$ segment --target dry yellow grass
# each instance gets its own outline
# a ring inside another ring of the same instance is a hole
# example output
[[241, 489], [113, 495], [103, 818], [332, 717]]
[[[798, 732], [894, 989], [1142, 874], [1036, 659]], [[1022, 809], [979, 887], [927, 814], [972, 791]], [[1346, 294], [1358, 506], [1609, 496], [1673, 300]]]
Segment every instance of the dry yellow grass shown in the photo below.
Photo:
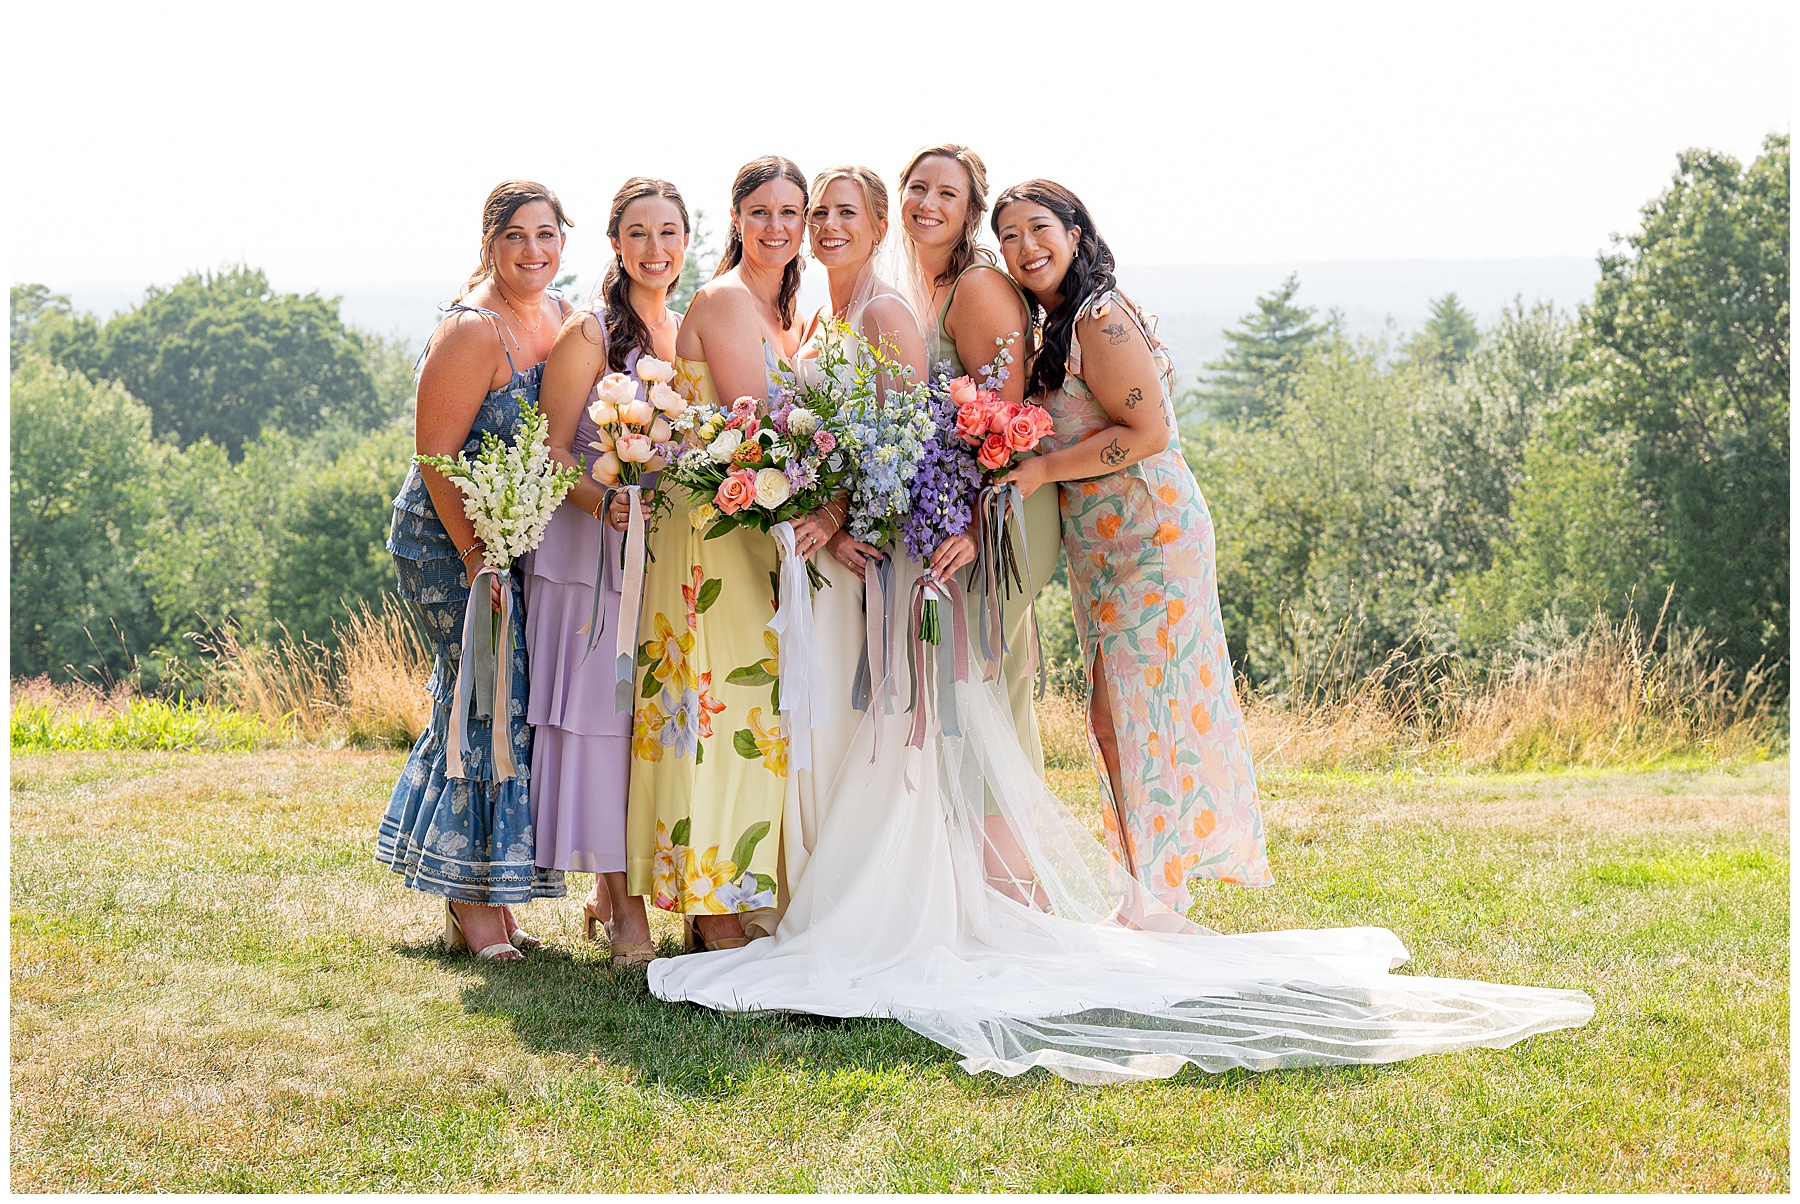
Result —
[[229, 630], [215, 644], [218, 690], [226, 702], [259, 716], [272, 725], [290, 726], [310, 742], [395, 747], [408, 747], [430, 722], [430, 701], [425, 688], [431, 669], [431, 648], [402, 601], [388, 596], [378, 612], [364, 605], [336, 626], [336, 649], [311, 641], [284, 640], [272, 645], [243, 642]]

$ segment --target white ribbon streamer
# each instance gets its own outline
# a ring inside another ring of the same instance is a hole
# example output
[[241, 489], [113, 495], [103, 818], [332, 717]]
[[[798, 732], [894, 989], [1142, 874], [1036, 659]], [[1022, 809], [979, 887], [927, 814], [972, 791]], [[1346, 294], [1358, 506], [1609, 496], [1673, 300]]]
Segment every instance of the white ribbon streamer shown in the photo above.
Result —
[[[629, 713], [632, 709], [635, 690], [636, 641], [645, 577], [647, 526], [640, 484], [624, 486], [629, 502], [629, 516], [625, 539], [623, 577], [620, 587], [621, 598], [615, 645], [615, 710]], [[601, 556], [606, 556], [603, 532]]]
[[[472, 704], [476, 718], [491, 719], [490, 732], [494, 782], [501, 782], [520, 776], [511, 752], [510, 721], [512, 698], [511, 664], [513, 609], [511, 588], [506, 576], [485, 565], [470, 587], [465, 613], [462, 647], [446, 749], [446, 778], [468, 779], [465, 763], [469, 750], [469, 719]], [[487, 603], [490, 591], [486, 583], [490, 577], [500, 580], [500, 608], [497, 617]]]
[[815, 634], [810, 583], [804, 558], [798, 555], [792, 523], [783, 521], [769, 530], [780, 551], [778, 610], [766, 626], [778, 635], [780, 710], [787, 722], [789, 772], [812, 769], [811, 730], [830, 721], [830, 692]]

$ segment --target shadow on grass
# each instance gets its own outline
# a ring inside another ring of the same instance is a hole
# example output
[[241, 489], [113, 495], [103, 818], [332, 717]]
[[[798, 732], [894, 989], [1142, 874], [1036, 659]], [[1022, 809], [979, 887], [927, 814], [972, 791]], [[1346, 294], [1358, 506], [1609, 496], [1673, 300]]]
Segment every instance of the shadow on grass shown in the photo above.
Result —
[[[970, 1075], [960, 1070], [958, 1055], [892, 1020], [821, 1017], [795, 1013], [729, 1014], [686, 1003], [667, 1003], [650, 994], [642, 970], [615, 969], [597, 952], [546, 946], [514, 964], [483, 963], [433, 943], [396, 947], [399, 954], [481, 974], [481, 983], [463, 991], [463, 1005], [470, 1014], [506, 1017], [523, 1046], [536, 1052], [595, 1058], [632, 1069], [640, 1080], [690, 1098], [725, 1099], [745, 1094], [772, 1071], [803, 1069], [814, 1082], [855, 1084], [890, 1075], [944, 1082], [971, 1100], [1015, 1097], [1049, 1086], [1078, 1091], [1118, 1089], [1076, 1087], [1038, 1068], [1012, 1079], [989, 1073]], [[1212, 1074], [1190, 1066], [1164, 1082], [1206, 1092], [1247, 1092], [1274, 1075], [1287, 1086], [1319, 1091], [1404, 1071], [1404, 1063], [1384, 1066], [1310, 1067], [1264, 1072], [1236, 1069]]]
[[725, 1098], [746, 1093], [755, 1079], [771, 1070], [802, 1066], [814, 1076], [827, 1078], [842, 1072], [970, 1079], [956, 1068], [956, 1055], [890, 1020], [829, 1018], [787, 1013], [733, 1016], [694, 1005], [668, 1003], [651, 996], [642, 970], [614, 969], [603, 956], [551, 946], [531, 952], [522, 962], [499, 964], [481, 962], [433, 943], [396, 946], [399, 955], [477, 971], [482, 982], [463, 991], [463, 1005], [472, 1014], [506, 1016], [519, 1040], [532, 1051], [594, 1058], [631, 1068], [641, 1080], [689, 1097]]

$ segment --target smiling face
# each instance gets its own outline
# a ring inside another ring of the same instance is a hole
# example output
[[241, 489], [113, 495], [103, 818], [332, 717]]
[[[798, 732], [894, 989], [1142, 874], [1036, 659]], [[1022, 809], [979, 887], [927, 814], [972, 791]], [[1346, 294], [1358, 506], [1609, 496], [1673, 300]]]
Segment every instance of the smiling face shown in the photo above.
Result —
[[495, 278], [502, 287], [514, 294], [538, 292], [548, 287], [556, 280], [566, 236], [561, 232], [554, 209], [547, 201], [533, 200], [519, 207], [492, 241], [490, 248]]
[[619, 234], [610, 241], [623, 270], [633, 281], [652, 289], [665, 290], [678, 281], [684, 264], [689, 235], [678, 206], [666, 196], [646, 196], [627, 205], [620, 217]]
[[814, 258], [828, 269], [856, 267], [866, 263], [887, 231], [887, 221], [874, 218], [863, 189], [855, 180], [840, 178], [829, 183], [815, 202], [808, 219], [809, 242]]
[[767, 270], [781, 270], [798, 255], [805, 223], [804, 217], [805, 193], [786, 176], [778, 176], [747, 195], [732, 215], [742, 243], [744, 261]]
[[920, 248], [950, 248], [961, 239], [967, 226], [971, 185], [967, 169], [958, 160], [938, 155], [931, 155], [920, 159], [901, 186], [901, 217], [904, 231]]
[[1006, 205], [995, 215], [1000, 249], [1009, 273], [1022, 287], [1042, 300], [1057, 296], [1080, 242], [1080, 229], [1066, 227], [1051, 210], [1035, 202], [1017, 201]]

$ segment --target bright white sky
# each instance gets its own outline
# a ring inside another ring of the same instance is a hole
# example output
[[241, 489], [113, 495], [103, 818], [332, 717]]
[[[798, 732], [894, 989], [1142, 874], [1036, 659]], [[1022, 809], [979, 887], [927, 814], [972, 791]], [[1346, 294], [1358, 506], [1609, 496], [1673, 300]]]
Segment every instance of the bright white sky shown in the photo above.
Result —
[[1715, 0], [1705, 5], [1533, 3], [1203, 4], [929, 2], [922, 4], [505, 3], [68, 4], [21, 0], [6, 19], [13, 203], [9, 277], [59, 286], [156, 280], [242, 258], [288, 289], [460, 279], [474, 262], [481, 200], [494, 182], [517, 174], [557, 189], [575, 221], [566, 265], [591, 281], [603, 262], [606, 201], [628, 174], [669, 177], [718, 224], [736, 166], [761, 152], [785, 153], [809, 172], [842, 160], [871, 164], [891, 182], [910, 150], [928, 141], [966, 141], [987, 159], [995, 188], [1035, 174], [1060, 180], [1083, 196], [1124, 263], [1137, 264], [1593, 255], [1666, 183], [1679, 148], [1705, 144], [1748, 159], [1767, 132], [1790, 127], [1792, 21], [1784, 5]]

